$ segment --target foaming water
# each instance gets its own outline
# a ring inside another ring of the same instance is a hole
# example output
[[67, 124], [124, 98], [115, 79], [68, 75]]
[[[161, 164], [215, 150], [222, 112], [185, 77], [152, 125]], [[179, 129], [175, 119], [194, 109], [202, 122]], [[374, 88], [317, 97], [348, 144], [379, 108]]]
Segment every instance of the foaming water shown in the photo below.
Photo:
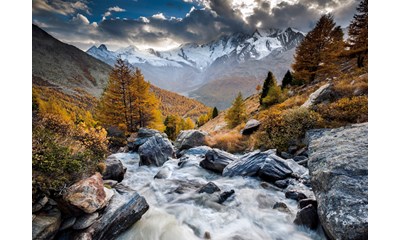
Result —
[[[127, 168], [123, 183], [130, 186], [146, 198], [150, 208], [138, 222], [117, 238], [121, 240], [191, 240], [204, 239], [209, 236], [213, 239], [218, 240], [230, 239], [235, 240], [258, 240], [279, 239], [283, 240], [290, 239], [302, 240], [311, 239], [326, 239], [322, 234], [293, 224], [297, 210], [297, 202], [285, 198], [284, 192], [269, 188], [265, 189], [261, 187], [259, 179], [248, 177], [240, 177], [226, 178], [201, 168], [198, 164], [198, 160], [194, 155], [190, 163], [181, 168], [177, 166], [178, 160], [170, 160], [163, 165], [163, 171], [167, 179], [154, 179], [154, 176], [162, 169], [157, 167], [139, 166], [139, 156], [135, 153], [119, 153], [114, 155], [120, 159]], [[205, 184], [212, 181], [224, 191], [235, 190], [235, 194], [222, 204], [217, 204], [218, 194], [197, 193], [197, 187]], [[290, 213], [282, 212], [272, 208], [275, 202], [284, 202], [290, 208]], [[311, 194], [310, 189], [298, 187], [307, 194]]]

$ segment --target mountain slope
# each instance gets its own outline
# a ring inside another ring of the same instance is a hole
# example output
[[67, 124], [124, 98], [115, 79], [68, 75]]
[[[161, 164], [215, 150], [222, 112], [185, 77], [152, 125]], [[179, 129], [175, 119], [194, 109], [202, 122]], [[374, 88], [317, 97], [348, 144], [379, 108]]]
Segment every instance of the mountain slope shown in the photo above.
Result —
[[245, 97], [253, 93], [255, 86], [264, 80], [267, 71], [273, 71], [279, 80], [283, 77], [284, 73], [289, 69], [293, 59], [294, 49], [300, 41], [304, 38], [304, 34], [291, 28], [283, 30], [275, 29], [257, 30], [252, 34], [237, 33], [223, 36], [206, 44], [201, 45], [192, 43], [184, 44], [177, 48], [167, 51], [156, 51], [152, 49], [141, 50], [133, 46], [120, 49], [114, 52], [109, 50], [104, 45], [90, 47], [87, 53], [111, 65], [115, 62], [117, 56], [127, 60], [131, 64], [142, 69], [145, 77], [156, 86], [186, 95], [197, 99], [210, 106], [217, 106], [222, 109], [227, 107], [236, 93], [241, 90]]
[[[33, 86], [41, 99], [46, 100], [53, 98], [78, 99], [84, 99], [86, 103], [81, 106], [87, 110], [93, 110], [93, 108], [104, 89], [107, 83], [109, 74], [112, 68], [107, 64], [70, 45], [64, 43], [56, 39], [35, 25], [32, 25], [32, 35], [33, 39], [32, 44], [33, 48], [32, 67], [32, 76]], [[151, 89], [161, 101], [161, 109], [164, 116], [172, 114], [176, 114], [180, 116], [190, 117], [194, 119], [201, 115], [208, 112], [209, 108], [197, 101], [172, 92], [167, 91], [151, 85]], [[65, 93], [67, 96], [60, 96]], [[76, 102], [71, 103], [76, 105]]]

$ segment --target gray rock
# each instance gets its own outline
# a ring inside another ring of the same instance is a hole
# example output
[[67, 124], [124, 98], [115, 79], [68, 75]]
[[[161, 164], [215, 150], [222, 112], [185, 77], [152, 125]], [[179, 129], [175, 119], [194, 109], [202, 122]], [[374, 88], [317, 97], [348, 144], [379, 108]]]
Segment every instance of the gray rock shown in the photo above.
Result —
[[113, 155], [111, 155], [105, 160], [106, 168], [105, 172], [103, 174], [103, 179], [106, 180], [115, 180], [119, 182], [120, 182], [123, 180], [126, 169], [123, 165], [122, 162]]
[[40, 210], [45, 206], [48, 201], [48, 198], [45, 196], [44, 196], [38, 200], [38, 201], [34, 203], [36, 204], [33, 204], [32, 209], [32, 213], [38, 212]]
[[205, 156], [205, 154], [209, 151], [213, 149], [207, 146], [199, 146], [197, 147], [192, 148], [182, 151], [181, 152], [182, 156], [189, 155], [201, 156]]
[[265, 163], [259, 170], [258, 172], [258, 176], [262, 179], [266, 181], [273, 182], [284, 179], [292, 175], [293, 172], [286, 162], [286, 161], [274, 154], [271, 154], [266, 158]]
[[145, 143], [148, 139], [155, 136], [157, 137], [164, 138], [168, 138], [166, 134], [153, 129], [144, 128], [140, 128], [138, 132], [139, 133], [133, 134], [128, 138], [128, 143], [127, 145], [129, 150], [133, 151], [137, 151], [139, 147]]
[[165, 179], [169, 178], [172, 174], [173, 170], [172, 170], [171, 166], [166, 165], [168, 166], [163, 165], [162, 167], [157, 173], [154, 177], [154, 179]]
[[296, 156], [292, 158], [294, 159], [293, 160], [296, 162], [302, 161], [308, 159], [306, 156]]
[[285, 193], [285, 197], [291, 199], [298, 201], [300, 201], [300, 200], [308, 198], [305, 194], [297, 191], [291, 190], [292, 191], [288, 191]]
[[269, 150], [264, 152], [260, 152], [259, 150], [244, 155], [239, 159], [228, 164], [224, 169], [222, 175], [225, 176], [229, 177], [238, 176], [256, 176], [259, 170], [265, 163], [268, 156], [276, 153], [276, 150]]
[[245, 126], [241, 131], [242, 134], [245, 135], [249, 135], [258, 130], [259, 127], [261, 123], [260, 122], [260, 121], [254, 119], [250, 119], [249, 122], [248, 120]]
[[219, 187], [214, 183], [212, 182], [211, 182], [207, 183], [207, 184], [200, 188], [199, 193], [201, 193], [205, 192], [209, 194], [211, 194], [215, 192], [221, 191]]
[[[111, 200], [109, 204], [104, 210], [102, 216], [95, 221], [91, 226], [82, 231], [76, 233], [73, 239], [104, 240], [113, 240], [121, 233], [138, 221], [144, 213], [148, 210], [149, 206], [144, 198], [139, 195], [138, 193], [127, 186], [121, 187]], [[117, 185], [122, 185], [121, 183]]]
[[41, 239], [39, 240], [48, 239], [53, 239], [56, 234], [57, 233], [61, 223], [61, 212], [56, 208], [52, 208], [51, 210], [47, 211], [43, 211], [39, 212], [33, 220], [32, 223], [32, 239]]
[[316, 208], [311, 204], [308, 205], [297, 212], [294, 222], [296, 225], [300, 225], [305, 226], [311, 229], [316, 229], [318, 226], [318, 216]]
[[208, 133], [200, 130], [184, 130], [180, 132], [175, 141], [175, 146], [180, 150], [189, 149], [195, 147], [206, 145], [205, 137], [209, 134]]
[[224, 193], [221, 193], [217, 202], [220, 204], [222, 204], [224, 202], [236, 192], [232, 189], [233, 190], [222, 192]]
[[328, 83], [319, 88], [319, 89], [312, 93], [306, 101], [301, 107], [302, 107], [310, 108], [317, 104], [322, 102], [328, 99], [331, 95], [332, 94], [331, 85], [332, 84]]
[[280, 188], [284, 189], [289, 186], [290, 182], [289, 179], [285, 179], [283, 180], [279, 180], [274, 182], [274, 185]]
[[318, 215], [322, 225], [329, 237], [333, 239], [368, 239], [368, 123], [363, 124], [357, 124], [343, 128], [328, 130], [316, 130], [308, 133], [309, 145], [309, 160], [308, 164], [311, 178], [311, 182], [318, 204]]
[[204, 160], [200, 162], [200, 166], [204, 168], [218, 173], [222, 173], [224, 168], [230, 163], [239, 159], [235, 156], [227, 152], [217, 149], [212, 149], [206, 153], [205, 158]]
[[158, 136], [153, 136], [148, 139], [144, 144], [139, 147], [138, 152], [140, 159], [139, 165], [149, 165], [162, 166], [164, 162], [166, 162], [169, 158], [174, 156], [175, 152], [174, 147], [168, 139]]
[[286, 204], [282, 202], [277, 202], [273, 205], [273, 209], [280, 210], [278, 211], [290, 213], [290, 210]]
[[317, 209], [317, 205], [318, 205], [316, 200], [315, 199], [307, 198], [308, 199], [303, 199], [299, 201], [298, 205], [299, 209], [301, 209], [311, 204], [315, 209]]
[[286, 159], [285, 162], [293, 172], [293, 174], [302, 178], [308, 178], [309, 176], [309, 170], [296, 162], [292, 159]]
[[289, 153], [285, 152], [281, 152], [280, 156], [284, 159], [288, 159], [293, 158], [293, 155]]
[[61, 231], [67, 229], [71, 227], [75, 224], [77, 218], [75, 217], [68, 217], [70, 218], [66, 218], [65, 221], [64, 219], [60, 227], [59, 231]]
[[72, 227], [73, 229], [78, 230], [84, 229], [87, 228], [92, 225], [99, 216], [99, 214], [100, 213], [96, 212], [91, 214], [86, 214], [82, 216], [78, 217], [76, 221]]

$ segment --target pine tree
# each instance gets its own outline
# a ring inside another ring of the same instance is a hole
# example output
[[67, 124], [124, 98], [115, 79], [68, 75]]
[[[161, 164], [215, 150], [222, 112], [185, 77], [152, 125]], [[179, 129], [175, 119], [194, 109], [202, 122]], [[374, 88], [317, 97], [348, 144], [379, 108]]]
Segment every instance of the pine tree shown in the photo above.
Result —
[[281, 89], [282, 87], [282, 89], [288, 86], [288, 85], [292, 85], [293, 79], [293, 77], [290, 71], [291, 70], [288, 70], [285, 75], [282, 81]]
[[212, 113], [212, 119], [213, 119], [218, 116], [219, 113], [217, 108], [215, 107], [214, 106]]
[[262, 103], [262, 105], [266, 107], [282, 102], [284, 99], [284, 95], [282, 92], [281, 87], [278, 86], [276, 81], [275, 78], [273, 78], [271, 84], [270, 84], [268, 92], [265, 98], [263, 98]]
[[165, 128], [165, 132], [169, 138], [174, 140], [177, 136], [178, 132], [179, 134], [180, 128], [179, 130], [180, 119], [178, 116], [174, 115], [170, 115], [168, 116], [167, 116], [164, 122]]
[[355, 14], [350, 24], [349, 29], [349, 38], [348, 40], [350, 48], [350, 54], [357, 57], [357, 65], [359, 68], [364, 67], [364, 61], [367, 56], [368, 50], [368, 0], [362, 0], [356, 10], [361, 14]]
[[314, 81], [315, 79], [329, 76], [338, 71], [338, 56], [344, 51], [343, 32], [340, 26], [335, 26], [335, 23], [331, 14], [322, 15], [313, 30], [310, 31], [296, 49], [294, 63], [292, 67], [294, 71], [294, 78], [301, 83], [306, 83]]
[[136, 131], [140, 127], [151, 127], [159, 130], [163, 130], [162, 117], [159, 108], [160, 102], [150, 90], [150, 84], [144, 80], [144, 78], [139, 69], [136, 69], [133, 75], [127, 63], [120, 59], [117, 59], [116, 63], [110, 74], [108, 85], [103, 93], [98, 106], [98, 118], [103, 125], [107, 127], [112, 126], [116, 126], [125, 131], [132, 132]]
[[244, 102], [241, 92], [239, 92], [237, 96], [233, 102], [231, 108], [229, 108], [225, 116], [225, 119], [228, 124], [228, 128], [233, 128], [240, 124], [246, 120], [246, 114]]
[[273, 81], [276, 81], [275, 77], [271, 71], [269, 71], [267, 77], [264, 82], [263, 85], [262, 91], [260, 97], [260, 105], [261, 105], [264, 98], [266, 97], [269, 90], [269, 88]]

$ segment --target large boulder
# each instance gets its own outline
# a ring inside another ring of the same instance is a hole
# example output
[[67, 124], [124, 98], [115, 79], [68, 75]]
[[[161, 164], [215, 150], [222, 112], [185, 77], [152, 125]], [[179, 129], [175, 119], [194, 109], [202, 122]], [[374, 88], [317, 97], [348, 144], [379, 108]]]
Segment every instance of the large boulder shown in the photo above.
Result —
[[310, 108], [317, 104], [325, 101], [329, 99], [332, 94], [332, 87], [330, 83], [328, 83], [322, 86], [314, 92], [313, 92], [302, 106], [302, 107], [309, 108]]
[[237, 176], [254, 176], [258, 174], [259, 169], [263, 167], [268, 156], [276, 153], [276, 150], [270, 150], [263, 152], [261, 152], [258, 150], [244, 155], [239, 159], [235, 161], [232, 162], [225, 167], [222, 174], [224, 176], [230, 177]]
[[101, 216], [91, 224], [91, 226], [82, 231], [75, 234], [74, 239], [97, 240], [113, 240], [121, 233], [138, 221], [141, 217], [149, 208], [149, 206], [144, 198], [139, 195], [138, 193], [127, 186], [119, 186], [122, 184], [118, 184], [117, 193], [114, 195], [109, 204], [104, 210]]
[[245, 135], [249, 135], [258, 130], [259, 126], [261, 125], [260, 121], [254, 119], [250, 119], [245, 125], [245, 126], [241, 131], [242, 134]]
[[145, 143], [149, 138], [156, 136], [162, 138], [168, 138], [166, 134], [153, 129], [144, 128], [140, 128], [138, 132], [137, 133], [133, 133], [127, 140], [128, 140], [128, 144], [127, 145], [129, 150], [133, 151], [137, 151], [139, 147]]
[[53, 239], [57, 232], [61, 224], [61, 212], [56, 208], [52, 208], [47, 211], [42, 211], [37, 214], [36, 215], [32, 222], [32, 239], [41, 239], [39, 240]]
[[175, 156], [175, 150], [173, 146], [170, 141], [166, 138], [159, 136], [153, 136], [148, 139], [144, 144], [139, 147], [138, 152], [140, 159], [139, 165], [149, 165], [162, 166], [164, 162], [165, 162], [171, 157]]
[[119, 182], [120, 182], [123, 180], [126, 169], [123, 165], [122, 162], [113, 155], [111, 155], [105, 160], [106, 168], [105, 172], [103, 174], [103, 179], [106, 180], [115, 180]]
[[227, 152], [217, 149], [213, 149], [209, 151], [205, 154], [205, 159], [200, 162], [200, 166], [204, 168], [218, 173], [222, 173], [225, 167], [229, 164], [234, 161], [237, 161], [238, 159], [237, 157]]
[[312, 131], [307, 133], [309, 141], [309, 160], [308, 164], [310, 172], [311, 182], [318, 204], [318, 214], [322, 225], [328, 235], [332, 239], [368, 239], [368, 126], [365, 122], [364, 124], [358, 124], [343, 128], [328, 130]]
[[265, 164], [260, 168], [258, 172], [258, 176], [262, 179], [269, 182], [275, 182], [275, 181], [284, 179], [291, 176], [293, 172], [291, 168], [289, 166], [285, 161], [285, 160], [281, 158], [274, 154], [270, 154], [265, 160]]
[[65, 203], [72, 206], [73, 208], [77, 208], [81, 210], [86, 213], [92, 213], [106, 206], [108, 202], [108, 198], [106, 193], [104, 189], [102, 177], [98, 172], [92, 176], [88, 178], [82, 180], [76, 183], [69, 187], [63, 195], [63, 199]]
[[175, 141], [175, 145], [177, 149], [182, 150], [189, 149], [195, 147], [206, 145], [205, 137], [209, 134], [208, 133], [200, 130], [185, 130], [180, 132]]

